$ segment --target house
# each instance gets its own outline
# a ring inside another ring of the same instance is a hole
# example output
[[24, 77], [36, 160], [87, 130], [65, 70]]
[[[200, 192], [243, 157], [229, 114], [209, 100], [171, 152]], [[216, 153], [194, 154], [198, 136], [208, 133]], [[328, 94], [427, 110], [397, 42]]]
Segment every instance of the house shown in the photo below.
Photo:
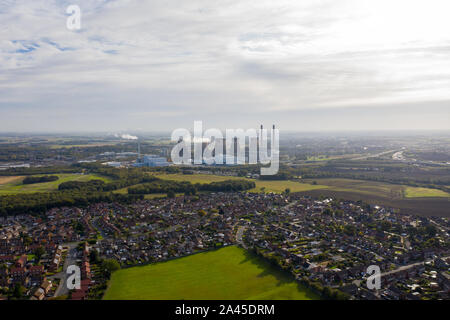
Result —
[[41, 287], [44, 291], [46, 295], [49, 292], [52, 287], [52, 285], [51, 281], [45, 280], [41, 285]]
[[14, 260], [14, 256], [12, 255], [0, 255], [0, 263], [8, 262], [12, 262]]
[[27, 255], [22, 255], [16, 262], [15, 266], [18, 268], [22, 268], [25, 267], [25, 266], [27, 262]]
[[28, 286], [29, 282], [29, 277], [28, 279], [27, 273], [25, 268], [12, 267], [10, 271], [10, 274], [12, 279], [12, 283], [15, 284], [21, 284], [25, 286]]
[[352, 283], [352, 284], [347, 285], [340, 288], [339, 289], [345, 293], [349, 294], [350, 295], [355, 296], [358, 292], [358, 286], [356, 284]]
[[90, 279], [85, 279], [81, 280], [81, 286], [80, 290], [81, 290], [87, 293], [89, 291], [91, 284], [92, 283]]
[[44, 274], [44, 267], [42, 266], [31, 266], [29, 270], [29, 273], [32, 281], [39, 281], [39, 283], [42, 279]]
[[36, 298], [32, 300], [43, 300], [45, 297], [45, 293], [43, 289], [41, 288], [38, 289], [34, 292], [36, 293], [34, 293], [32, 298]]
[[71, 298], [73, 300], [86, 300], [87, 298], [87, 293], [84, 291], [80, 289], [73, 292]]
[[0, 286], [8, 287], [10, 284], [9, 270], [6, 268], [0, 268]]
[[449, 264], [444, 260], [440, 258], [437, 258], [434, 263], [437, 268], [445, 270], [449, 268]]
[[448, 273], [444, 272], [440, 272], [438, 275], [438, 280], [441, 286], [442, 287], [444, 292], [449, 293], [450, 293], [450, 276]]
[[81, 268], [82, 276], [83, 279], [89, 278], [91, 277], [90, 272], [90, 263], [88, 261], [84, 261]]

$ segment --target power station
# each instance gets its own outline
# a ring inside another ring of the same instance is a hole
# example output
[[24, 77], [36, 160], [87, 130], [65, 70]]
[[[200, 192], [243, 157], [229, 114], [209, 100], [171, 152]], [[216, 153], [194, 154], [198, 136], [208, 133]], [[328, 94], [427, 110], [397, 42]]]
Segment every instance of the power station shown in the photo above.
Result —
[[170, 164], [167, 160], [166, 158], [158, 156], [159, 155], [143, 155], [141, 158], [141, 150], [140, 141], [138, 141], [138, 157], [136, 161], [132, 166], [135, 167], [160, 167], [169, 166]]

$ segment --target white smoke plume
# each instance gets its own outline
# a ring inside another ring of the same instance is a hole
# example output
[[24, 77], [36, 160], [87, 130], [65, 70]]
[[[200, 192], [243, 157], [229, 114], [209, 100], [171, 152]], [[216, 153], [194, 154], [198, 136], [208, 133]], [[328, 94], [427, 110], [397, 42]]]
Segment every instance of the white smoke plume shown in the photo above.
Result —
[[137, 140], [138, 138], [139, 137], [128, 134], [115, 134], [113, 135], [117, 138], [119, 138], [127, 140]]

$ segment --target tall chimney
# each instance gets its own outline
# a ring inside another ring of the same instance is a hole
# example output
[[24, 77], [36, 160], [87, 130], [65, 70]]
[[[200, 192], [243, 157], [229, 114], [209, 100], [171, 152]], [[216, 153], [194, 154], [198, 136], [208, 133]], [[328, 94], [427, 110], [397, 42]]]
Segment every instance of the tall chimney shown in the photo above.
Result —
[[141, 149], [140, 142], [138, 139], [138, 160], [140, 160], [141, 156]]

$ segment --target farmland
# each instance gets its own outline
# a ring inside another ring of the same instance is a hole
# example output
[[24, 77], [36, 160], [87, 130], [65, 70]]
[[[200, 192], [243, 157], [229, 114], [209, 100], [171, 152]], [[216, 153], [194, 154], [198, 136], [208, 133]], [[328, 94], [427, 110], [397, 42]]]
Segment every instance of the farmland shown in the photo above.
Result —
[[[421, 197], [450, 197], [449, 193], [436, 189], [412, 187], [401, 185], [391, 184], [383, 182], [377, 182], [361, 180], [345, 179], [325, 179], [305, 180], [301, 182], [288, 180], [259, 180], [247, 179], [255, 182], [256, 187], [249, 192], [262, 192], [260, 191], [279, 193], [284, 192], [287, 187], [292, 192], [302, 192], [316, 190], [324, 190], [324, 189], [336, 191], [353, 192], [363, 195], [374, 195], [393, 199], [397, 199]], [[222, 176], [203, 174], [186, 175], [182, 174], [164, 174], [162, 175], [157, 175], [158, 178], [170, 180], [183, 181], [188, 181], [192, 183], [207, 183], [232, 179], [244, 179], [237, 177]]]
[[[403, 187], [399, 185], [394, 185], [381, 182], [374, 182], [361, 180], [345, 179], [338, 179], [318, 179], [314, 180], [317, 184], [326, 185], [331, 189], [335, 191], [349, 191], [364, 194], [371, 194], [393, 198], [402, 198], [402, 193]], [[313, 182], [309, 180], [305, 180], [311, 183]]]
[[430, 197], [450, 197], [450, 194], [441, 190], [437, 189], [424, 188], [414, 187], [406, 187], [405, 192], [405, 197], [408, 198]]
[[24, 177], [20, 176], [0, 176], [0, 186], [10, 183], [23, 180]]
[[107, 182], [111, 180], [108, 178], [93, 174], [81, 175], [83, 174], [56, 174], [59, 179], [55, 181], [49, 182], [30, 184], [26, 185], [22, 184], [24, 177], [12, 176], [14, 177], [1, 177], [0, 184], [0, 195], [21, 194], [40, 192], [47, 192], [57, 190], [59, 185], [64, 182], [73, 181], [86, 181], [98, 179]]
[[281, 180], [277, 180], [271, 181], [248, 179], [239, 177], [229, 176], [223, 176], [203, 174], [188, 175], [178, 174], [165, 174], [156, 176], [162, 179], [182, 181], [188, 181], [192, 183], [207, 183], [227, 180], [234, 179], [243, 179], [255, 182], [256, 186], [254, 189], [248, 190], [251, 192], [262, 192], [260, 191], [279, 193], [284, 192], [288, 187], [291, 192], [299, 192], [311, 190], [315, 190], [322, 189], [328, 187], [321, 185], [314, 185], [306, 183], [300, 183], [295, 181]]
[[215, 300], [220, 299], [230, 300], [235, 299], [254, 299], [258, 300], [269, 299], [309, 300], [319, 298], [307, 289], [299, 285], [287, 274], [275, 268], [262, 259], [240, 248], [232, 246], [213, 251], [206, 252], [151, 265], [122, 269], [113, 273], [109, 287], [105, 294], [104, 299], [109, 300], [126, 300], [130, 299], [147, 300], [164, 299], [173, 300], [190, 299], [194, 300], [209, 299]]

